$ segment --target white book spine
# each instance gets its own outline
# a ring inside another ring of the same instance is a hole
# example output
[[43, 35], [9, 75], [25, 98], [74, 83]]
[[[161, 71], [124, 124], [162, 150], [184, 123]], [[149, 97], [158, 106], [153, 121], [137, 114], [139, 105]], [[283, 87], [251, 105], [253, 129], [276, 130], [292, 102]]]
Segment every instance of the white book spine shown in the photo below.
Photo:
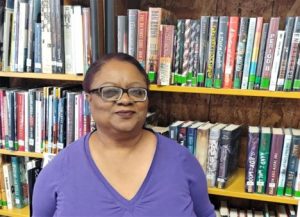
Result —
[[249, 23], [247, 41], [245, 55], [244, 63], [242, 80], [241, 89], [247, 89], [248, 87], [249, 74], [250, 70], [252, 55], [253, 47], [255, 36], [256, 22], [256, 18], [252, 17], [251, 16]]
[[82, 15], [82, 7], [80, 6], [73, 6], [73, 13], [71, 18], [72, 26], [72, 36], [74, 36], [73, 41], [72, 39], [73, 53], [73, 63], [75, 67], [75, 69], [74, 69], [76, 74], [83, 74], [84, 72], [84, 61], [83, 34]]
[[277, 39], [275, 49], [273, 64], [271, 72], [271, 76], [269, 89], [270, 91], [274, 91], [276, 90], [276, 86], [278, 75], [280, 63], [283, 46], [284, 39], [285, 35], [285, 31], [281, 30], [279, 30], [277, 34]]
[[15, 58], [16, 52], [15, 48], [17, 47], [18, 39], [18, 25], [19, 7], [19, 0], [14, 0], [14, 5], [13, 20], [12, 27], [11, 40], [10, 57], [10, 61], [11, 71], [16, 71], [16, 65], [17, 63]]
[[[79, 93], [75, 95], [75, 108], [74, 117], [79, 117], [79, 105], [80, 99], [80, 95]], [[75, 131], [74, 134], [74, 140], [77, 140], [79, 137], [79, 118], [75, 118], [74, 121], [75, 126], [74, 131]]]
[[47, 122], [48, 126], [48, 140], [47, 149], [48, 153], [51, 153], [52, 152], [53, 140], [52, 131], [53, 133], [53, 95], [49, 95], [48, 100], [48, 124]]
[[4, 29], [3, 42], [3, 71], [10, 71], [10, 61], [9, 63], [10, 58], [9, 54], [10, 44], [11, 26], [12, 24], [11, 20], [13, 16], [13, 9], [9, 8], [6, 8], [5, 11]]
[[64, 34], [65, 62], [65, 73], [68, 74], [75, 74], [75, 72], [73, 62], [73, 53], [74, 53], [72, 44], [73, 39], [72, 30], [72, 24], [71, 20], [72, 14], [73, 9], [71, 8], [74, 7], [69, 5], [65, 5], [63, 6], [64, 22]]
[[51, 0], [41, 0], [41, 15], [42, 33], [41, 31], [42, 39], [42, 72], [45, 73], [52, 73], [52, 49], [51, 32], [50, 13], [50, 6], [49, 1]]
[[35, 105], [36, 107], [35, 112], [36, 110], [35, 126], [35, 152], [40, 153], [41, 153], [42, 135], [42, 102], [43, 101], [37, 100]]
[[128, 12], [128, 54], [134, 57], [136, 57], [137, 51], [137, 22], [138, 10], [136, 9], [129, 9]]
[[29, 150], [29, 101], [28, 92], [24, 92], [24, 98], [25, 102], [24, 103], [25, 107], [24, 112], [25, 110], [25, 130], [24, 128], [25, 132], [25, 151], [28, 152]]
[[12, 169], [12, 165], [8, 163], [7, 163], [3, 165], [3, 172], [4, 180], [5, 190], [7, 201], [7, 208], [9, 209], [13, 209], [14, 205], [14, 199], [13, 184]]
[[28, 3], [22, 2], [20, 2], [19, 21], [19, 33], [18, 52], [18, 70], [19, 72], [23, 72], [26, 71], [25, 68], [25, 57], [26, 53], [25, 52], [27, 49], [28, 26]]

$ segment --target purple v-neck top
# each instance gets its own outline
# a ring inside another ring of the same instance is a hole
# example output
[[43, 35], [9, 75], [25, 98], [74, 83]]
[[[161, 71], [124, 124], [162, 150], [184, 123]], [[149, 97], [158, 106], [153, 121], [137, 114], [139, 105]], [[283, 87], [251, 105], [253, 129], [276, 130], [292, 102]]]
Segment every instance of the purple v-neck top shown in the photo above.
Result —
[[176, 216], [180, 217], [189, 216], [215, 216], [214, 208], [209, 199], [208, 195], [205, 175], [199, 163], [189, 152], [186, 148], [181, 146], [174, 141], [166, 137], [156, 134], [157, 140], [157, 145], [153, 161], [146, 177], [142, 185], [135, 196], [131, 200], [127, 200], [114, 189], [101, 173], [92, 159], [88, 143], [90, 134], [87, 135], [72, 143], [62, 151], [43, 169], [39, 175], [35, 185], [33, 197], [33, 216], [37, 217], [52, 216], [94, 216], [117, 217], [164, 216]]

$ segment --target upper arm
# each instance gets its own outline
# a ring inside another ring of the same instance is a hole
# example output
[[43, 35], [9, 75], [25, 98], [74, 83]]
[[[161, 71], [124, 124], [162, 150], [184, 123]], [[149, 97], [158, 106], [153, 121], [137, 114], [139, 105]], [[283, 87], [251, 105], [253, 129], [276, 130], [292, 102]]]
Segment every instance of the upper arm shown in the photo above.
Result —
[[38, 176], [34, 186], [32, 202], [32, 207], [33, 215], [31, 216], [38, 217], [42, 216], [44, 217], [49, 216], [53, 216], [55, 212], [56, 208], [56, 200], [58, 185], [58, 181], [59, 177], [57, 176], [58, 172], [56, 168], [55, 170], [55, 166], [52, 162], [43, 169], [42, 170]]
[[193, 157], [192, 158], [186, 161], [185, 164], [185, 173], [187, 174], [189, 183], [191, 197], [193, 202], [194, 208], [194, 210], [197, 216], [206, 217], [210, 217], [215, 216], [214, 206], [210, 202], [208, 193], [207, 188], [206, 177], [204, 173], [202, 168], [197, 160]]

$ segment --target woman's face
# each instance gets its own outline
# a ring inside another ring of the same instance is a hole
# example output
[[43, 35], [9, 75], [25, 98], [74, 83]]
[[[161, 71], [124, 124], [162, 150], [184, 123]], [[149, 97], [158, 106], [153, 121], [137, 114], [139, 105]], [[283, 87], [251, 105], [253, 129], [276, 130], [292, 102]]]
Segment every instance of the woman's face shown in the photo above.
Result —
[[[114, 102], [104, 100], [97, 94], [89, 94], [88, 98], [90, 105], [92, 115], [97, 126], [97, 129], [105, 131], [118, 132], [130, 132], [141, 129], [145, 121], [148, 107], [148, 98], [142, 102], [135, 102], [127, 93], [123, 93], [120, 99]], [[142, 74], [138, 70], [135, 66], [128, 62], [116, 60], [111, 60], [102, 66], [101, 70], [96, 73], [89, 89], [95, 89], [100, 87], [111, 86], [125, 88], [138, 87], [147, 88], [147, 85]]]

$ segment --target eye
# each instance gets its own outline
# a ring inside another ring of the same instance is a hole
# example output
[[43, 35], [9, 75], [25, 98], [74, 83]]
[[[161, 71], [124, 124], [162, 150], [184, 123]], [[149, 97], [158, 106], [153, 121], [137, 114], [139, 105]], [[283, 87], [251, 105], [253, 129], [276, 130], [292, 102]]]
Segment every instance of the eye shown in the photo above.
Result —
[[130, 95], [136, 97], [140, 98], [144, 98], [146, 94], [146, 90], [142, 88], [130, 88], [129, 91]]
[[118, 98], [122, 90], [116, 87], [103, 87], [102, 90], [102, 96], [107, 99], [116, 98]]

